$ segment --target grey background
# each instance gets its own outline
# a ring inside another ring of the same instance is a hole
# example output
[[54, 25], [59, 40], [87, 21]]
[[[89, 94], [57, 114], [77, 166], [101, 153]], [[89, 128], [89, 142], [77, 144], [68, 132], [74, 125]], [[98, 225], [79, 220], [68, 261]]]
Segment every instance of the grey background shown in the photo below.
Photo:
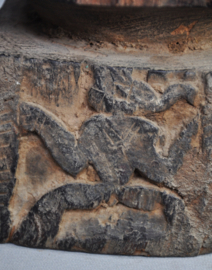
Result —
[[[191, 258], [156, 258], [124, 256], [106, 255], [89, 254], [77, 252], [72, 252], [49, 250], [34, 249], [16, 246], [11, 244], [0, 244], [0, 270], [49, 270], [47, 269], [56, 270], [65, 269], [74, 270], [82, 269], [89, 270], [134, 270], [138, 269], [153, 270], [155, 269], [160, 270], [200, 270], [212, 270], [212, 255], [207, 255]], [[0, 0], [0, 9], [3, 4], [5, 0]]]
[[49, 250], [44, 250], [21, 247], [10, 244], [0, 244], [0, 269], [3, 270], [65, 270], [105, 270], [139, 270], [141, 269], [150, 270], [207, 270], [212, 269], [212, 255], [205, 255], [189, 258], [155, 258], [135, 256], [136, 257], [128, 256], [102, 255], [72, 252]]
[[3, 5], [4, 1], [5, 0], [0, 0], [0, 9], [2, 5]]

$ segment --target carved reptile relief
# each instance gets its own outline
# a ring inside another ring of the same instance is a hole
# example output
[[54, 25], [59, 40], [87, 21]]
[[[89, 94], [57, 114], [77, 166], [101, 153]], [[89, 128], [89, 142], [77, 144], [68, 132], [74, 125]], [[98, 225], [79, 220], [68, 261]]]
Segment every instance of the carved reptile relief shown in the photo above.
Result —
[[[56, 238], [52, 247], [71, 250], [78, 248], [82, 250], [94, 252], [123, 253], [132, 254], [137, 250], [143, 250], [149, 241], [167, 241], [174, 226], [183, 225], [185, 235], [189, 235], [190, 227], [188, 219], [184, 212], [185, 207], [183, 200], [172, 192], [161, 191], [157, 189], [138, 186], [125, 186], [136, 169], [148, 181], [167, 186], [178, 169], [182, 165], [184, 156], [189, 149], [192, 137], [197, 133], [198, 125], [197, 119], [193, 119], [181, 133], [178, 140], [173, 143], [166, 158], [157, 153], [155, 146], [158, 136], [159, 128], [156, 123], [141, 117], [131, 116], [135, 111], [140, 110], [158, 112], [169, 109], [177, 100], [182, 98], [193, 104], [197, 91], [189, 84], [175, 84], [167, 88], [160, 99], [156, 93], [147, 83], [132, 81], [129, 70], [120, 70], [101, 68], [97, 67], [94, 71], [95, 83], [89, 92], [89, 101], [92, 107], [98, 112], [113, 112], [112, 117], [101, 114], [93, 116], [82, 125], [79, 132], [80, 136], [78, 140], [66, 128], [57, 117], [40, 106], [29, 102], [21, 102], [19, 106], [19, 124], [21, 128], [28, 132], [36, 133], [42, 140], [54, 159], [65, 172], [75, 177], [90, 164], [94, 167], [99, 176], [102, 183], [92, 184], [75, 183], [62, 186], [44, 195], [32, 208], [20, 226], [11, 237], [11, 241], [23, 245], [38, 247], [43, 247]], [[111, 225], [109, 221], [104, 225], [94, 220], [90, 219], [85, 227], [85, 239], [80, 239], [70, 231], [64, 239], [56, 239], [62, 217], [65, 211], [72, 210], [95, 210], [103, 203], [109, 204], [112, 197], [124, 207], [115, 225]], [[193, 244], [194, 240], [184, 236], [185, 249], [188, 244]], [[97, 233], [92, 233], [89, 228], [93, 226]], [[156, 203], [161, 206], [157, 211]], [[110, 84], [113, 80], [114, 89]], [[122, 77], [120, 73], [125, 73]]]
[[[193, 105], [196, 94], [196, 89], [189, 84], [172, 84], [166, 89], [161, 97], [158, 94], [147, 82], [134, 80], [133, 81], [132, 74], [133, 69], [129, 68], [122, 69], [124, 68], [117, 69], [110, 67], [98, 67], [98, 66], [93, 69], [95, 81], [94, 86], [90, 89], [89, 96], [89, 102], [94, 109], [99, 112], [116, 112], [121, 111], [127, 114], [131, 115], [137, 111], [143, 110], [145, 112], [161, 112], [168, 109], [180, 99], [183, 98], [189, 103]], [[165, 83], [166, 80], [166, 71], [156, 73], [162, 78]]]
[[0, 218], [0, 243], [12, 243], [24, 246], [109, 254], [160, 256], [193, 256], [212, 252], [212, 90], [212, 69], [210, 60], [212, 35], [211, 10], [199, 7], [179, 10], [169, 9], [131, 9], [76, 7], [67, 8], [58, 0], [59, 9], [52, 7], [54, 1], [47, 0], [51, 8], [44, 8], [44, 1], [7, 0], [2, 10], [0, 33]]

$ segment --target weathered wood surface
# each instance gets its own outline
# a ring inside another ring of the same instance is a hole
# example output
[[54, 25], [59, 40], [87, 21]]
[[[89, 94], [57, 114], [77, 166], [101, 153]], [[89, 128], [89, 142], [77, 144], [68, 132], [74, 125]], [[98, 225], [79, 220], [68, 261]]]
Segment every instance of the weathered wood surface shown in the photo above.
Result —
[[[184, 52], [186, 49], [192, 51], [211, 47], [212, 25], [211, 16], [212, 18], [212, 8], [176, 8], [137, 8], [99, 7], [71, 5], [67, 3], [61, 3], [53, 1], [47, 2], [39, 0], [30, 1], [36, 10], [40, 15], [48, 24], [41, 29], [51, 36], [57, 35], [59, 39], [64, 33], [60, 27], [65, 28], [67, 36], [79, 40], [85, 39], [90, 42], [91, 46], [95, 46], [100, 47], [104, 46], [104, 42], [108, 42], [112, 44], [116, 47], [123, 47], [131, 49], [136, 49], [145, 50], [154, 45], [154, 51], [160, 52], [163, 45], [162, 51], [166, 49], [171, 52]], [[53, 23], [50, 27], [49, 22]]]
[[26, 18], [17, 16], [15, 22], [5, 20], [2, 15], [0, 25], [0, 185], [0, 241], [27, 246], [102, 253], [159, 256], [191, 256], [212, 252], [212, 214], [211, 156], [212, 142], [211, 134], [212, 112], [211, 104], [212, 80], [211, 49], [173, 53], [164, 49], [159, 55], [152, 46], [144, 51], [120, 47], [118, 50], [108, 45], [101, 48], [90, 46], [88, 41], [72, 40], [65, 35], [59, 38], [39, 32], [41, 22], [37, 20], [28, 22]]

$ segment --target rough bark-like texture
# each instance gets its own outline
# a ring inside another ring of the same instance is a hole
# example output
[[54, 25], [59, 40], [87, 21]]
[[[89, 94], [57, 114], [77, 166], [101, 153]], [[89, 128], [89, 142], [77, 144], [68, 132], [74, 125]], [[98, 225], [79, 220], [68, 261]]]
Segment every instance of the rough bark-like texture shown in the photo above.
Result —
[[[82, 42], [68, 41], [66, 36], [57, 41], [43, 34], [37, 37], [34, 24], [32, 32], [25, 24], [13, 26], [2, 19], [0, 23], [0, 201], [0, 243], [10, 242], [25, 246], [102, 253], [156, 256], [191, 256], [212, 252], [212, 192], [211, 169], [212, 131], [212, 79], [211, 50], [194, 52], [191, 58], [189, 54], [167, 54], [162, 51], [160, 55], [147, 51], [147, 56], [138, 52], [128, 53], [126, 58], [125, 52], [107, 51], [107, 55], [103, 55], [101, 49], [88, 52], [84, 50]], [[74, 42], [78, 48], [70, 48]]]

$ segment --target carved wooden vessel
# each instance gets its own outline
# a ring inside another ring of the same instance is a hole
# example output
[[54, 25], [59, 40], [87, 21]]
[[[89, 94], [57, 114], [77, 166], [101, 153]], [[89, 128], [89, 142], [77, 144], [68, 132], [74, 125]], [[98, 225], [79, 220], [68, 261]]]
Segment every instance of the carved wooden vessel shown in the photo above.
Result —
[[[35, 11], [24, 1], [8, 1], [1, 12], [0, 29], [0, 168], [0, 243], [9, 242], [30, 247], [49, 248], [100, 253], [157, 256], [191, 256], [212, 252], [212, 246], [212, 209], [211, 160], [212, 138], [212, 101], [211, 26], [211, 9], [192, 9], [188, 11], [189, 22], [185, 23], [185, 18], [179, 19], [184, 10], [179, 10], [173, 23], [175, 27], [168, 28], [168, 21], [164, 22], [162, 28], [165, 34], [164, 42], [158, 43], [160, 32], [157, 28], [153, 36], [147, 38], [150, 28], [137, 24], [144, 33], [138, 32], [140, 38], [129, 43], [124, 33], [122, 45], [118, 35], [122, 28], [110, 31], [110, 22], [104, 30], [109, 33], [107, 37], [94, 31], [75, 30], [69, 25], [63, 25], [65, 30], [46, 21], [52, 16], [52, 11], [43, 12], [34, 4]], [[133, 27], [128, 36], [136, 37]], [[136, 14], [151, 14], [142, 9]], [[208, 36], [201, 33], [202, 28], [208, 30]], [[119, 21], [123, 9], [114, 20]], [[37, 16], [37, 11], [41, 13], [42, 20]], [[110, 42], [114, 35], [114, 44]], [[105, 25], [100, 23], [100, 30]], [[88, 24], [87, 29], [93, 28]]]

